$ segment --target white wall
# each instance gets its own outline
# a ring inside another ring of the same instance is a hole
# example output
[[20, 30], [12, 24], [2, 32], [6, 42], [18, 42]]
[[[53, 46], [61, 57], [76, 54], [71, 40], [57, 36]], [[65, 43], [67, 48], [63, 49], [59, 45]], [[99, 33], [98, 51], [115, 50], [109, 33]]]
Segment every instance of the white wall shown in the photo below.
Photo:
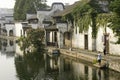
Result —
[[15, 25], [15, 35], [16, 37], [20, 37], [22, 33], [23, 36], [23, 31], [21, 22], [16, 22]]
[[[113, 29], [111, 29], [107, 27], [107, 32], [109, 35], [109, 50], [110, 54], [119, 55], [120, 55], [120, 44], [116, 44], [117, 38], [116, 36], [115, 38], [115, 35], [112, 30]], [[103, 39], [104, 34], [103, 36], [104, 33], [104, 29], [103, 28], [99, 28], [97, 38], [97, 51], [99, 51], [103, 52], [103, 46], [104, 48], [103, 42], [104, 44]]]
[[[79, 27], [75, 27], [74, 32], [73, 32], [73, 37], [72, 37], [72, 47], [75, 47], [75, 48], [81, 48], [81, 49], [84, 49], [84, 36], [86, 34], [88, 35], [88, 48], [89, 50], [92, 50], [92, 34], [91, 33], [92, 32], [92, 28], [91, 27], [89, 27], [89, 30], [87, 32], [79, 33]], [[78, 29], [76, 30], [76, 28]], [[77, 31], [77, 32], [76, 32]]]
[[[74, 30], [72, 40], [72, 47], [84, 49], [84, 35], [87, 34], [88, 34], [88, 50], [92, 50], [92, 45], [93, 47], [92, 42], [92, 29], [93, 28], [89, 27], [88, 32], [79, 33], [79, 28], [77, 27], [75, 27]], [[115, 35], [112, 30], [113, 29], [111, 29], [107, 27], [107, 32], [109, 35], [109, 50], [110, 54], [119, 55], [120, 55], [120, 44], [115, 44], [117, 40], [117, 36], [116, 38]], [[101, 26], [98, 30], [96, 41], [96, 47], [97, 51], [103, 52], [104, 44], [103, 46], [104, 42], [104, 30]], [[77, 28], [77, 30], [75, 29]]]
[[98, 51], [103, 52], [104, 44], [104, 29], [103, 28], [99, 28], [98, 30], [96, 42], [97, 42], [96, 45], [97, 52]]

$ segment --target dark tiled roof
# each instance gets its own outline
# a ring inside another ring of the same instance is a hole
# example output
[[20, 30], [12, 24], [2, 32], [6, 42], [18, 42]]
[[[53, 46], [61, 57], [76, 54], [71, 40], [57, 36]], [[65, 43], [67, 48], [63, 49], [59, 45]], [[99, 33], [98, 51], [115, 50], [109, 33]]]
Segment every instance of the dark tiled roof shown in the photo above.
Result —
[[45, 30], [50, 31], [57, 31], [58, 29], [57, 30], [56, 25], [52, 25], [48, 27], [45, 27]]
[[80, 1], [75, 2], [74, 4], [70, 5], [67, 6], [64, 10], [60, 12], [55, 14], [53, 17], [63, 16], [72, 12], [74, 8], [80, 4]]
[[52, 3], [52, 6], [46, 9], [40, 9], [37, 11], [51, 11], [52, 10], [54, 5], [58, 5], [59, 4], [63, 6], [63, 8], [65, 8], [64, 4], [60, 2], [56, 2]]

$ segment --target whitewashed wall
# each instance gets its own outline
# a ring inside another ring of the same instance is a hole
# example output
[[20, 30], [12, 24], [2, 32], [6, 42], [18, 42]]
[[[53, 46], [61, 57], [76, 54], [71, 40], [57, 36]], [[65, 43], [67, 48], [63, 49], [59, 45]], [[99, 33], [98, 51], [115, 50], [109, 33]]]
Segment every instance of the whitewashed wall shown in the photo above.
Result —
[[120, 55], [120, 44], [116, 44], [117, 38], [116, 36], [115, 38], [115, 33], [113, 33], [113, 31], [109, 28], [107, 28], [107, 30], [110, 36], [109, 37], [110, 49], [110, 53], [116, 55]]
[[16, 37], [20, 37], [22, 33], [23, 36], [23, 30], [21, 22], [16, 22], [15, 25], [15, 35]]
[[[88, 48], [89, 50], [92, 50], [92, 35], [91, 32], [92, 32], [92, 30], [90, 26], [89, 29], [87, 32], [79, 33], [79, 27], [75, 27], [74, 32], [73, 32], [73, 37], [72, 37], [72, 47], [75, 47], [75, 48], [81, 48], [81, 49], [84, 49], [84, 36], [86, 34], [88, 35]], [[78, 29], [76, 30], [76, 28]], [[77, 32], [76, 32], [77, 31]]]
[[97, 51], [103, 52], [104, 44], [104, 29], [103, 28], [99, 28], [98, 31], [96, 41], [96, 47]]
[[[93, 47], [92, 42], [92, 29], [90, 26], [88, 32], [84, 33], [86, 32], [80, 33], [79, 34], [79, 30], [78, 26], [76, 31], [76, 26], [74, 29], [72, 40], [72, 47], [84, 49], [84, 35], [87, 34], [88, 34], [88, 50], [92, 50], [92, 45]], [[113, 33], [112, 29], [111, 29], [107, 27], [107, 32], [109, 35], [109, 50], [110, 54], [119, 55], [120, 55], [120, 44], [115, 44], [117, 40], [117, 37], [115, 37], [115, 33]], [[101, 26], [98, 30], [96, 41], [96, 50], [102, 52], [103, 52], [104, 44], [103, 46], [104, 42], [104, 30]]]
[[[112, 29], [111, 29], [107, 27], [107, 32], [109, 35], [109, 50], [110, 54], [119, 55], [120, 55], [120, 44], [116, 44], [117, 38], [116, 36], [115, 38], [115, 33], [113, 33]], [[103, 38], [104, 34], [103, 36], [104, 32], [104, 29], [103, 28], [99, 28], [97, 38], [97, 51], [99, 51], [103, 52], [103, 46], [104, 48], [103, 43]]]

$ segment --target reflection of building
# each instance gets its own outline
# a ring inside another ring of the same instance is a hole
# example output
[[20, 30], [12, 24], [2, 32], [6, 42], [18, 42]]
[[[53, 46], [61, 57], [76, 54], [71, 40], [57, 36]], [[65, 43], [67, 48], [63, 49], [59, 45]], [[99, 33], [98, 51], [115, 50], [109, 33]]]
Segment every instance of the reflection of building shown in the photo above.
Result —
[[1, 52], [4, 53], [5, 53], [9, 56], [16, 56], [14, 55], [19, 56], [23, 56], [23, 52], [20, 48], [20, 47], [16, 42], [15, 40], [6, 39], [2, 39], [0, 40], [1, 48]]
[[53, 56], [51, 57], [46, 54], [44, 55], [45, 61], [45, 71], [48, 72], [52, 72], [57, 71], [58, 73], [59, 69], [59, 56]]
[[[71, 58], [63, 56], [59, 56], [58, 59], [59, 60], [57, 60], [51, 56], [50, 56], [46, 54], [45, 53], [45, 58], [44, 56], [45, 62], [45, 75], [52, 76], [52, 77], [53, 80], [55, 77], [59, 80], [105, 80], [109, 78], [109, 74], [108, 71], [106, 70], [107, 71], [96, 69], [95, 67], [89, 66], [88, 65], [83, 62], [85, 61], [76, 61], [76, 59]], [[57, 70], [56, 67], [54, 65], [58, 66], [57, 67]], [[56, 74], [58, 76], [55, 76]], [[108, 74], [106, 74], [107, 72]], [[53, 76], [51, 75], [55, 75]], [[55, 63], [56, 62], [58, 63]]]
[[1, 39], [1, 52], [7, 55], [8, 57], [13, 56], [14, 56], [15, 52], [15, 41], [11, 40], [3, 39]]

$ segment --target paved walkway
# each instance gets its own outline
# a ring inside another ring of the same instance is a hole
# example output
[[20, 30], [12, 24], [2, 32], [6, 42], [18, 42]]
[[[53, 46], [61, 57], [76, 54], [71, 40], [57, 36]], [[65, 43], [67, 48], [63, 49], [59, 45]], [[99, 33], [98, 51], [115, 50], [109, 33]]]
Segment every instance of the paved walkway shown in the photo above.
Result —
[[[78, 49], [73, 48], [72, 51], [78, 52], [84, 54], [95, 57], [97, 57], [98, 52], [97, 54], [97, 52], [93, 52], [88, 50]], [[120, 62], [120, 56], [109, 54], [105, 55], [102, 53], [101, 52], [102, 58], [103, 59], [105, 59], [113, 61], [113, 60], [116, 61]]]
[[[89, 56], [96, 57], [97, 59], [97, 56], [98, 52], [93, 51], [95, 52], [91, 51], [77, 48], [72, 48], [72, 50], [71, 51], [75, 53], [84, 54], [88, 55]], [[112, 60], [113, 62], [113, 60], [116, 61], [120, 62], [120, 55], [116, 56], [118, 55], [114, 55], [110, 54], [104, 55], [104, 53], [101, 53], [102, 57], [102, 59]], [[62, 48], [62, 50], [66, 50], [70, 51], [70, 49], [66, 48]], [[54, 48], [56, 47], [52, 47], [50, 48]]]

